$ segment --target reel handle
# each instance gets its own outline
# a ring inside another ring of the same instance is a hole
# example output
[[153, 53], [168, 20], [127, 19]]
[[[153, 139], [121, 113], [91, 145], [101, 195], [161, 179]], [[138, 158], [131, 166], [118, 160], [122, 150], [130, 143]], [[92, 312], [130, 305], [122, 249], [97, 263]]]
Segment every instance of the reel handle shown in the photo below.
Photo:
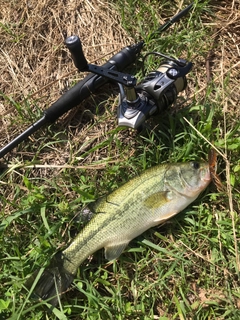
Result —
[[65, 39], [65, 44], [66, 46], [70, 52], [73, 60], [76, 67], [79, 71], [88, 71], [88, 63], [83, 53], [81, 42], [79, 37], [75, 35], [71, 35], [73, 36], [70, 36]]

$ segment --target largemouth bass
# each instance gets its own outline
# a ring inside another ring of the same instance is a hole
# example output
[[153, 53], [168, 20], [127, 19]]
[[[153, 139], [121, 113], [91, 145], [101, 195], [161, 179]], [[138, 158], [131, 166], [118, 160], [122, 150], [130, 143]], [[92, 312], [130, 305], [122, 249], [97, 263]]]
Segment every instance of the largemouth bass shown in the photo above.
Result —
[[[36, 285], [34, 292], [37, 297], [48, 300], [53, 305], [57, 305], [59, 297], [70, 285], [79, 267], [85, 259], [101, 248], [105, 248], [105, 259], [110, 260], [118, 258], [130, 241], [148, 229], [157, 225], [165, 221], [180, 212], [196, 199], [203, 189], [205, 189], [211, 180], [209, 168], [209, 164], [205, 163], [191, 162], [189, 163], [163, 164], [148, 169], [108, 195], [101, 198], [84, 209], [84, 213], [89, 212], [93, 213], [93, 217], [67, 248], [63, 251], [56, 254], [51, 262], [49, 267], [44, 271]], [[26, 286], [30, 287], [38, 273], [34, 273], [28, 281]]]

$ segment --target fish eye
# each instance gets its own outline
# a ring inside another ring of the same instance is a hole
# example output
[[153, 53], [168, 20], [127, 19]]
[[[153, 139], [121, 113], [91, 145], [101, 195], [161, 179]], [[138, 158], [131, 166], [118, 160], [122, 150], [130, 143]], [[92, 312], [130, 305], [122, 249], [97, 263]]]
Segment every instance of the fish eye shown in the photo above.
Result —
[[193, 162], [191, 163], [193, 168], [197, 170], [198, 169], [200, 168], [200, 164], [197, 162]]

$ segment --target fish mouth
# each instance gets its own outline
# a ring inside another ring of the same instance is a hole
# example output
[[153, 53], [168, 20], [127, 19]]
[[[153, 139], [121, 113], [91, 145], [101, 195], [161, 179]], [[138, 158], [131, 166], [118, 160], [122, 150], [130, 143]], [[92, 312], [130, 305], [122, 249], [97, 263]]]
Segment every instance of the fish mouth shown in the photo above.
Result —
[[206, 181], [206, 182], [211, 180], [211, 175], [209, 167], [204, 167], [206, 168], [202, 168], [201, 171], [201, 179], [202, 181]]

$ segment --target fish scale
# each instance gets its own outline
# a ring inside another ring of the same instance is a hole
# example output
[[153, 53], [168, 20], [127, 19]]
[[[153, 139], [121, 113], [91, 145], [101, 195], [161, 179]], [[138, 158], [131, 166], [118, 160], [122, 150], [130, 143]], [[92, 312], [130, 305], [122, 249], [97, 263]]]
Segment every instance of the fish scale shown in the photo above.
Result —
[[[52, 305], [58, 304], [58, 295], [63, 293], [70, 285], [80, 264], [96, 251], [105, 247], [105, 255], [106, 259], [111, 260], [118, 258], [130, 241], [148, 229], [165, 221], [184, 209], [199, 196], [202, 190], [204, 190], [211, 180], [210, 172], [208, 163], [189, 162], [191, 163], [162, 164], [148, 169], [108, 195], [103, 197], [89, 205], [88, 209], [83, 209], [89, 211], [94, 216], [80, 232], [70, 245], [70, 246], [63, 251], [56, 254], [52, 260], [49, 267], [44, 271], [37, 284], [34, 290], [35, 296], [44, 299], [48, 299]], [[34, 273], [27, 282], [26, 287], [31, 287], [38, 273]]]
[[[157, 180], [163, 178], [164, 173], [161, 166], [161, 172], [158, 173], [158, 170], [150, 170], [142, 175], [131, 180], [127, 187], [129, 195], [126, 197], [126, 187], [125, 185], [113, 192], [113, 193], [98, 200], [91, 210], [94, 217], [78, 236], [76, 237], [74, 241], [63, 253], [66, 259], [64, 263], [64, 268], [71, 271], [71, 273], [75, 274], [77, 269], [72, 266], [77, 266], [83, 262], [87, 257], [110, 242], [120, 240], [120, 244], [122, 242], [121, 237], [125, 238], [125, 247], [132, 238], [132, 233], [130, 228], [126, 234], [123, 233], [126, 229], [126, 223], [133, 224], [135, 229], [138, 227], [139, 231], [136, 236], [144, 231], [148, 216], [145, 208], [142, 208], [142, 204], [148, 196], [154, 190], [160, 190], [161, 187]], [[107, 234], [104, 228], [108, 224], [108, 232]], [[138, 212], [138, 215], [133, 214], [133, 205], [134, 207], [134, 212]], [[116, 238], [116, 227], [118, 231], [118, 235]], [[145, 184], [150, 183], [150, 188]], [[150, 181], [154, 179], [154, 185]], [[69, 259], [72, 262], [69, 264]], [[128, 200], [130, 196], [131, 201]]]

